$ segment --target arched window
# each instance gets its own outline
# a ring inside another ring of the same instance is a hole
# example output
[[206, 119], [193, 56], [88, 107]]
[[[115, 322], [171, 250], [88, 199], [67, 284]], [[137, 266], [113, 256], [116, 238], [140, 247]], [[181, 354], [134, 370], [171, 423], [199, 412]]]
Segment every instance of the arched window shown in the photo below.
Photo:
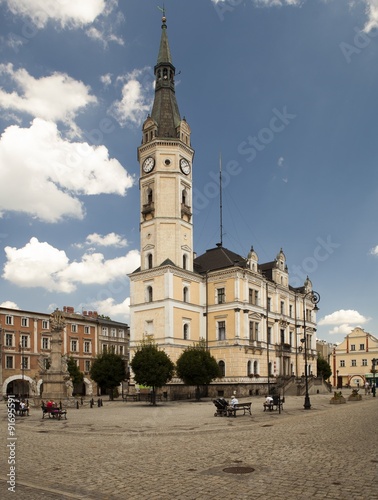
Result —
[[185, 340], [189, 340], [189, 324], [187, 323], [186, 322], [183, 326], [183, 339]]
[[218, 364], [220, 372], [220, 376], [223, 377], [225, 376], [225, 362], [222, 360], [218, 362]]
[[253, 366], [253, 374], [256, 375], [258, 374], [258, 362], [256, 361], [254, 361]]
[[152, 302], [153, 300], [153, 291], [152, 286], [148, 286], [147, 289], [147, 300], [148, 302]]
[[153, 265], [153, 257], [151, 253], [150, 252], [147, 256], [147, 265], [148, 269], [152, 269]]
[[187, 269], [187, 256], [185, 253], [183, 256], [183, 269]]
[[247, 363], [247, 374], [248, 376], [252, 374], [252, 362], [249, 360]]
[[182, 203], [183, 205], [187, 205], [187, 193], [186, 189], [183, 189], [182, 192]]
[[183, 290], [183, 300], [184, 302], [188, 302], [189, 300], [189, 291], [188, 287], [184, 287]]

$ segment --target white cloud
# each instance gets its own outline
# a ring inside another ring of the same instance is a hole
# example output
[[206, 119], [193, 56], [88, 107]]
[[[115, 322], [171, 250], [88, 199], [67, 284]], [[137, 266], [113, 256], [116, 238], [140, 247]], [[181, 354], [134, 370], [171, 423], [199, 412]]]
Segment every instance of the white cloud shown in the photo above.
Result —
[[368, 19], [364, 27], [364, 31], [369, 32], [378, 27], [378, 0], [364, 0], [366, 4], [366, 11]]
[[39, 28], [44, 28], [49, 21], [57, 22], [62, 27], [81, 27], [94, 22], [96, 18], [105, 12], [107, 8], [105, 0], [66, 0], [62, 1], [54, 0], [0, 0], [0, 3], [6, 4], [11, 12], [15, 15], [19, 15], [28, 19]]
[[86, 239], [86, 243], [92, 245], [92, 244], [102, 246], [125, 247], [128, 245], [127, 240], [121, 236], [113, 232], [104, 236], [94, 233], [88, 235]]
[[341, 309], [341, 310], [336, 311], [329, 315], [327, 315], [319, 321], [319, 325], [335, 325], [345, 323], [350, 323], [354, 324], [361, 323], [361, 324], [365, 323], [370, 320], [361, 315], [358, 311], [352, 310], [345, 310]]
[[[76, 127], [74, 120], [80, 110], [89, 105], [97, 102], [96, 97], [90, 94], [90, 88], [85, 85], [81, 82], [74, 79], [63, 73], [54, 73], [51, 75], [37, 79], [32, 76], [24, 69], [14, 70], [13, 64], [0, 64], [0, 75], [3, 81], [8, 77], [11, 83], [12, 92], [7, 92], [0, 87], [0, 107], [4, 109], [28, 114], [32, 116], [55, 122], [61, 121], [70, 127], [75, 132]], [[15, 86], [19, 89], [19, 93], [13, 90]]]
[[318, 322], [318, 326], [329, 325], [335, 325], [328, 333], [340, 333], [344, 334], [348, 333], [353, 329], [353, 325], [361, 325], [367, 323], [370, 319], [363, 316], [358, 311], [352, 310], [345, 310], [341, 309], [341, 310], [336, 311], [329, 315], [327, 315]]
[[75, 291], [78, 284], [93, 285], [99, 284], [104, 285], [116, 280], [121, 276], [125, 276], [140, 266], [140, 254], [136, 249], [123, 256], [113, 259], [106, 260], [103, 254], [84, 254], [80, 262], [70, 262], [65, 252], [57, 249], [46, 242], [39, 242], [37, 238], [32, 238], [23, 248], [6, 247], [5, 252], [7, 261], [4, 267], [3, 278], [20, 287], [29, 288], [41, 287], [51, 292], [58, 292], [69, 293]]
[[106, 88], [108, 86], [112, 83], [112, 76], [109, 72], [108, 74], [102, 75], [100, 78], [100, 80]]
[[20, 309], [17, 304], [11, 301], [6, 301], [2, 303], [1, 302], [0, 307], [6, 308], [19, 310]]
[[84, 254], [80, 262], [72, 262], [64, 269], [58, 273], [60, 279], [68, 283], [79, 283], [88, 285], [97, 284], [106, 284], [114, 280], [118, 280], [120, 276], [124, 276], [133, 271], [140, 265], [140, 258], [138, 250], [133, 250], [124, 256], [108, 260], [105, 260], [104, 255], [100, 253]]
[[22, 248], [6, 247], [5, 252], [7, 261], [4, 267], [3, 278], [18, 286], [25, 287], [42, 287], [50, 291], [58, 291], [67, 293], [72, 292], [75, 288], [71, 283], [62, 281], [58, 276], [59, 272], [67, 268], [69, 262], [65, 252], [57, 249], [45, 242], [39, 242], [37, 238], [33, 238]]
[[378, 245], [376, 246], [370, 250], [370, 254], [376, 256], [378, 256]]
[[331, 334], [341, 334], [346, 335], [350, 333], [353, 328], [351, 325], [346, 323], [338, 326], [336, 326], [330, 330], [329, 331], [328, 333]]
[[279, 157], [277, 164], [280, 168], [281, 167], [284, 165], [284, 157], [280, 156], [282, 157]]
[[0, 212], [11, 211], [26, 213], [36, 218], [49, 222], [56, 222], [65, 217], [84, 218], [84, 210], [82, 202], [78, 199], [78, 195], [96, 195], [104, 193], [123, 195], [133, 184], [133, 179], [116, 159], [109, 158], [108, 151], [104, 146], [92, 146], [86, 143], [68, 142], [61, 137], [55, 124], [36, 118], [28, 129], [14, 125], [7, 128], [0, 139]]
[[95, 302], [93, 304], [95, 308], [99, 313], [111, 317], [114, 321], [118, 316], [119, 321], [127, 321], [130, 315], [130, 298], [128, 297], [122, 303], [117, 304], [113, 298], [108, 298], [104, 300]]
[[[152, 92], [153, 86], [153, 80], [147, 76], [150, 69], [146, 67], [140, 70], [136, 70], [122, 77], [120, 77], [116, 80], [123, 82], [122, 92], [122, 96], [121, 100], [115, 101], [109, 110], [109, 114], [111, 115], [123, 126], [127, 125], [138, 126], [145, 120], [152, 106], [153, 98]], [[144, 82], [139, 81], [143, 78]]]
[[300, 6], [303, 2], [305, 0], [254, 0], [254, 3], [259, 6], [269, 7], [276, 6], [286, 6], [284, 5], [291, 6]]

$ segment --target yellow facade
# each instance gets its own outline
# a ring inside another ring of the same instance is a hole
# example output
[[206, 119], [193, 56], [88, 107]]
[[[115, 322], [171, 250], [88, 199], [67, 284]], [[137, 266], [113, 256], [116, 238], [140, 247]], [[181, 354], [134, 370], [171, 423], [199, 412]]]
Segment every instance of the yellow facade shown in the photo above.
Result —
[[373, 381], [372, 359], [378, 360], [378, 339], [369, 333], [365, 332], [362, 328], [356, 327], [350, 332], [340, 344], [335, 347], [333, 352], [332, 367], [334, 381], [334, 385], [339, 388], [349, 386], [353, 388], [363, 387], [367, 380], [370, 385]]

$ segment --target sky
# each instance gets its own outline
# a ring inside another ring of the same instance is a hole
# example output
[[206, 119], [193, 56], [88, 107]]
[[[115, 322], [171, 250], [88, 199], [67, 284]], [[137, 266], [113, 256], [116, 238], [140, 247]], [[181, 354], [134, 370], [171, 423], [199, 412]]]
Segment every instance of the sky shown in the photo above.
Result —
[[[193, 168], [194, 250], [199, 255], [220, 242], [219, 177], [220, 157], [222, 165], [223, 246], [246, 257], [252, 245], [261, 263], [272, 261], [282, 248], [286, 256], [291, 286], [302, 286], [307, 275], [320, 295], [317, 338], [337, 344], [357, 325], [378, 337], [378, 314], [376, 306], [376, 284], [378, 280], [378, 139], [377, 134], [378, 30], [378, 0], [165, 0], [169, 42], [176, 71], [176, 94], [181, 114], [190, 124], [195, 155]], [[79, 312], [93, 309], [115, 320], [129, 322], [129, 274], [139, 267], [139, 198], [137, 149], [141, 141], [141, 126], [150, 111], [154, 94], [154, 74], [161, 34], [160, 0], [0, 0], [0, 306], [47, 313], [67, 305]]]

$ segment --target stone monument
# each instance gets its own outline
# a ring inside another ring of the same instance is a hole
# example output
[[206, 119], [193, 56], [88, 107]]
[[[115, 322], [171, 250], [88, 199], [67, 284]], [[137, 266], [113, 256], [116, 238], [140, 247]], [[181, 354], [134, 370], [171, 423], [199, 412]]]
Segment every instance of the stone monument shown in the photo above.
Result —
[[60, 310], [56, 309], [50, 316], [50, 327], [52, 336], [51, 343], [51, 352], [49, 360], [49, 366], [46, 370], [41, 370], [40, 374], [43, 380], [43, 390], [42, 399], [52, 399], [58, 402], [60, 400], [72, 397], [72, 384], [69, 373], [67, 369], [67, 364], [66, 360], [62, 355], [62, 333], [66, 324], [64, 316]]

